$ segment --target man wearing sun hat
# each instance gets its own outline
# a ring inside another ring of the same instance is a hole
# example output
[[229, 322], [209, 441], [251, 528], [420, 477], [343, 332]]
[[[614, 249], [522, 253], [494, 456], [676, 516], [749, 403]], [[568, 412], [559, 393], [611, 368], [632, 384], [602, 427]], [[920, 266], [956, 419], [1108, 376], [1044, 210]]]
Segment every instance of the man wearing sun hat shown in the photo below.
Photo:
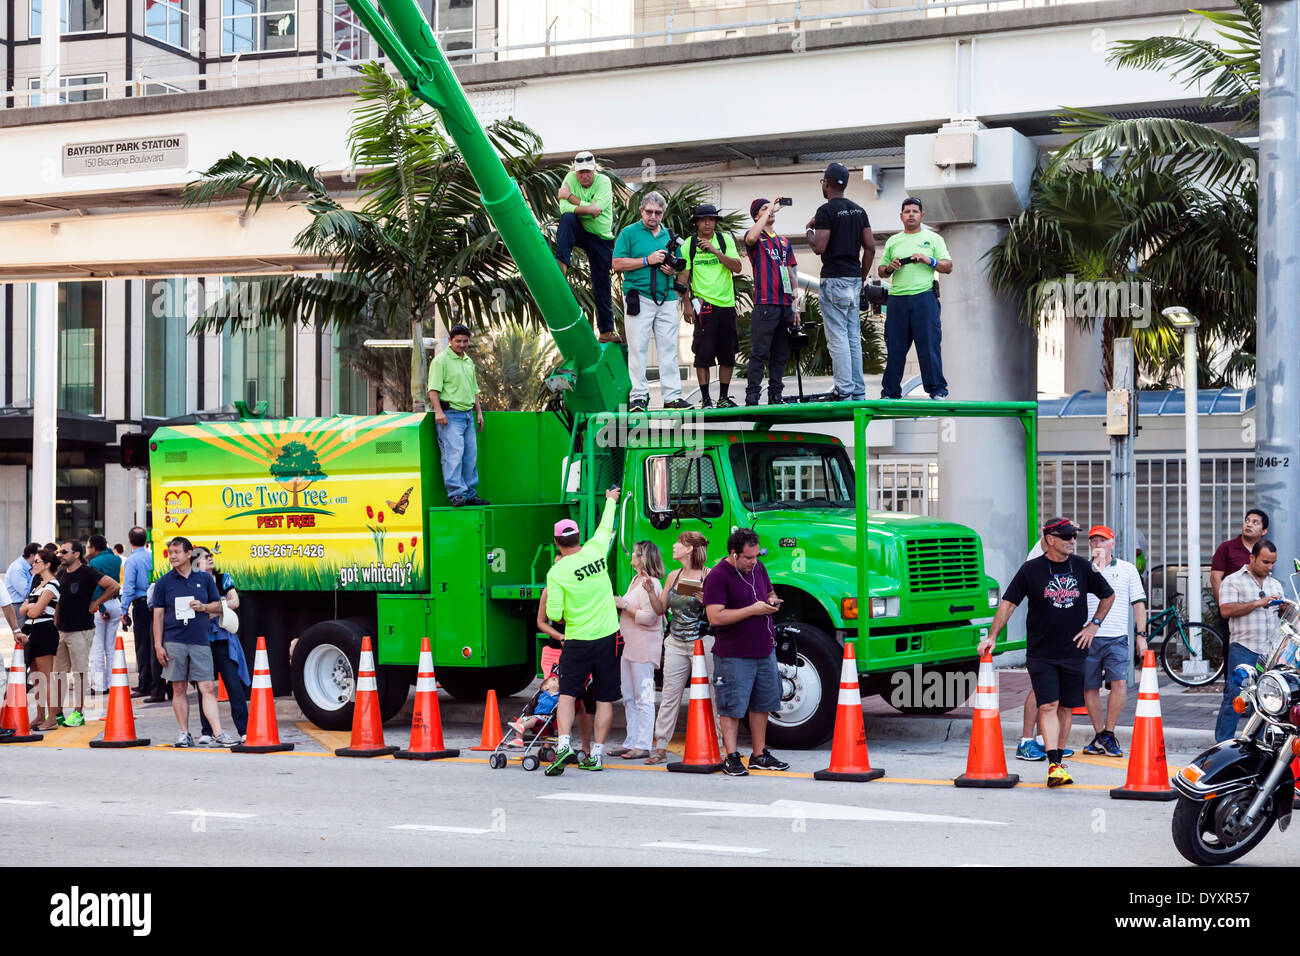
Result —
[[554, 543], [560, 555], [547, 574], [546, 616], [553, 620], [564, 620], [564, 646], [557, 666], [560, 677], [556, 758], [545, 771], [547, 776], [561, 775], [571, 755], [570, 734], [578, 699], [583, 697], [588, 674], [592, 677], [596, 702], [594, 740], [591, 754], [577, 765], [583, 770], [602, 771], [603, 745], [611, 725], [614, 702], [621, 697], [621, 674], [617, 648], [620, 615], [615, 605], [608, 559], [620, 493], [618, 487], [607, 490], [605, 507], [599, 527], [587, 542], [581, 545], [578, 524], [567, 518], [556, 523], [553, 529]]
[[586, 252], [596, 307], [600, 343], [621, 341], [614, 329], [611, 296], [611, 268], [614, 243], [612, 183], [607, 175], [598, 172], [596, 160], [591, 150], [583, 150], [575, 156], [572, 169], [566, 176], [558, 193], [562, 214], [557, 225], [556, 256], [566, 274], [570, 264], [572, 249], [576, 246]]
[[[1136, 565], [1114, 557], [1115, 532], [1105, 525], [1094, 525], [1087, 531], [1093, 567], [1102, 574], [1115, 593], [1115, 607], [1103, 622], [1089, 648], [1085, 671], [1085, 701], [1095, 733], [1093, 740], [1083, 748], [1084, 753], [1121, 757], [1123, 753], [1113, 732], [1125, 705], [1129, 655], [1129, 607], [1135, 620], [1137, 649], [1140, 654], [1146, 654], [1147, 615], [1146, 596]], [[1103, 681], [1108, 685], [1109, 693], [1103, 721], [1100, 692]], [[1095, 615], [1099, 600], [1090, 594], [1088, 598], [1089, 616]]]

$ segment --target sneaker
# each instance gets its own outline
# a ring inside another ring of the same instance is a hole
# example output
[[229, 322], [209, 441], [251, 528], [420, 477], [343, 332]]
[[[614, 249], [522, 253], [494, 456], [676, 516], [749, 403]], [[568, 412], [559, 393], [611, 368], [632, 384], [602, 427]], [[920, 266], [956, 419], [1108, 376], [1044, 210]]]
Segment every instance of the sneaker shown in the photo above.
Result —
[[789, 769], [790, 765], [774, 756], [767, 747], [759, 754], [751, 755], [748, 764], [749, 769], [755, 769], [773, 771], [784, 771]]
[[629, 400], [627, 408], [628, 412], [643, 412], [647, 411], [648, 405], [648, 399], [637, 398]]
[[[702, 410], [705, 409], [713, 408], [714, 404], [711, 399], [707, 398], [703, 398], [700, 403], [700, 407]], [[719, 403], [720, 408], [722, 403]]]
[[1047, 787], [1052, 788], [1075, 783], [1063, 765], [1054, 763], [1050, 765], [1047, 777]]
[[1062, 748], [1062, 760], [1068, 759], [1070, 757], [1074, 756], [1075, 751], [1069, 748]]
[[197, 741], [197, 745], [203, 747], [211, 746], [213, 742], [213, 737], [209, 734], [202, 734]]
[[1124, 755], [1113, 732], [1105, 731], [1101, 737], [1101, 746], [1105, 755], [1113, 757], [1121, 757]]
[[64, 725], [68, 727], [77, 727], [82, 726], [86, 723], [84, 717], [78, 710], [74, 710], [67, 715], [64, 721]]
[[930, 395], [931, 400], [942, 400], [949, 397], [949, 392], [945, 389], [936, 392]]
[[571, 747], [565, 746], [557, 749], [553, 762], [545, 769], [545, 776], [557, 776], [563, 773], [566, 765], [575, 754]]
[[666, 403], [662, 406], [666, 410], [686, 410], [694, 408], [691, 404], [683, 399], [679, 399]]
[[1106, 753], [1102, 740], [1105, 735], [1105, 731], [1095, 735], [1091, 742], [1082, 749], [1085, 754], [1097, 755], [1101, 755]]
[[596, 755], [588, 755], [583, 759], [578, 761], [577, 765], [578, 769], [596, 772], [603, 771], [603, 757]]
[[450, 499], [449, 504], [453, 507], [464, 507], [467, 503], [467, 499], [463, 496], [455, 496]]
[[174, 746], [180, 748], [188, 748], [194, 746], [194, 740], [188, 731], [181, 731], [177, 737]]
[[1046, 759], [1046, 754], [1043, 748], [1033, 739], [1026, 739], [1020, 743], [1016, 751], [1016, 758], [1021, 760], [1032, 761], [1041, 761]]
[[213, 740], [212, 746], [223, 748], [228, 748], [238, 745], [241, 741], [239, 737], [232, 735], [224, 731]]
[[717, 406], [719, 409], [728, 408], [733, 408], [737, 407], [737, 403], [728, 396], [719, 399]]
[[67, 724], [67, 720], [64, 714], [60, 713], [55, 716], [55, 720], [58, 727], [65, 727]]
[[748, 775], [749, 771], [744, 765], [738, 752], [728, 753], [723, 763], [722, 770], [724, 774], [735, 776], [743, 776]]
[[622, 344], [624, 340], [617, 332], [612, 331], [599, 333], [598, 342], [603, 344], [607, 343], [618, 344]]
[[491, 505], [489, 501], [480, 497], [476, 494], [475, 494], [466, 499], [465, 504], [468, 506], [486, 506]]

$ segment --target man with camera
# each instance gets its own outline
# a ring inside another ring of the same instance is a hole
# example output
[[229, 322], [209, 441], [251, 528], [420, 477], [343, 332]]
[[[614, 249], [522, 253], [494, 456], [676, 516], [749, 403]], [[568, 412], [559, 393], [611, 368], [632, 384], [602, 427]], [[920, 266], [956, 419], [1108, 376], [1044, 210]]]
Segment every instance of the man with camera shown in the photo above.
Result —
[[625, 299], [625, 329], [628, 340], [628, 361], [631, 384], [628, 411], [646, 411], [649, 399], [649, 385], [646, 375], [651, 337], [655, 339], [658, 354], [661, 394], [665, 409], [687, 409], [692, 406], [683, 400], [678, 362], [678, 323], [676, 293], [674, 287], [675, 275], [686, 268], [686, 262], [674, 252], [675, 239], [662, 223], [666, 202], [660, 193], [652, 191], [643, 196], [640, 203], [641, 220], [622, 229], [614, 242], [612, 270], [623, 275], [623, 291]]
[[753, 272], [753, 309], [751, 313], [751, 349], [745, 403], [748, 407], [758, 405], [765, 365], [769, 372], [767, 396], [769, 404], [782, 404], [784, 371], [790, 352], [788, 335], [791, 328], [800, 324], [800, 319], [794, 308], [797, 285], [796, 258], [789, 239], [775, 233], [775, 219], [780, 207], [792, 205], [792, 200], [779, 196], [770, 202], [764, 198], [756, 198], [749, 207], [754, 223], [743, 239]]
[[687, 264], [683, 280], [689, 291], [683, 302], [683, 314], [686, 322], [695, 326], [692, 347], [696, 372], [702, 395], [701, 408], [713, 407], [710, 391], [710, 369], [716, 360], [719, 367], [719, 408], [737, 407], [728, 394], [733, 374], [737, 342], [734, 276], [740, 274], [742, 267], [736, 240], [724, 233], [717, 233], [718, 209], [707, 202], [696, 207], [693, 216], [697, 233], [681, 248]]
[[882, 398], [900, 398], [904, 364], [911, 345], [915, 340], [924, 389], [932, 399], [948, 398], [947, 384], [942, 372], [940, 309], [935, 273], [951, 274], [953, 267], [945, 243], [937, 233], [922, 228], [923, 208], [920, 199], [909, 197], [903, 201], [900, 216], [904, 230], [888, 238], [878, 273], [881, 278], [892, 277], [885, 324], [887, 359], [882, 385]]
[[812, 251], [823, 259], [819, 297], [828, 348], [833, 366], [835, 400], [862, 400], [866, 397], [862, 363], [862, 342], [860, 318], [863, 286], [867, 283], [875, 253], [874, 236], [865, 210], [845, 197], [849, 171], [841, 163], [830, 163], [821, 180], [822, 193], [826, 200], [806, 226], [813, 231], [810, 240]]
[[608, 176], [598, 172], [596, 160], [590, 150], [584, 150], [575, 156], [573, 168], [566, 176], [557, 194], [562, 212], [558, 222], [556, 255], [566, 275], [574, 246], [581, 248], [587, 256], [596, 308], [600, 343], [621, 341], [614, 328], [611, 300], [611, 260], [614, 246], [612, 185]]

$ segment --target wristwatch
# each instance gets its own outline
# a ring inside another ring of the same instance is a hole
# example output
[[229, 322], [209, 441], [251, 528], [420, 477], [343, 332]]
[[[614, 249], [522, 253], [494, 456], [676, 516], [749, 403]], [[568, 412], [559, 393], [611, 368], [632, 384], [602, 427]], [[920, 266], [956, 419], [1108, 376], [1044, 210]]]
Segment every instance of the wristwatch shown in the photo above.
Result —
[[1144, 638], [1148, 636], [1148, 631], [1145, 629], [1141, 630], [1135, 630], [1135, 636]]
[[1101, 626], [1102, 622], [1101, 620], [1094, 616], [1089, 623], [1090, 623], [1099, 627]]

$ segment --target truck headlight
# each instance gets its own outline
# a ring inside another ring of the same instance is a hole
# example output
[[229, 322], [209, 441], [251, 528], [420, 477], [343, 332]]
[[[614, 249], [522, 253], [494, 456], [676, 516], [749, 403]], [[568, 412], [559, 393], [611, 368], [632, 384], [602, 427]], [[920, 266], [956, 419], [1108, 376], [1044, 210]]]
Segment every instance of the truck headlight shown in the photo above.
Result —
[[897, 617], [901, 615], [901, 599], [896, 596], [879, 596], [870, 598], [870, 615], [873, 619]]
[[987, 594], [988, 600], [988, 607], [991, 609], [996, 609], [1000, 603], [1000, 587], [995, 586], [995, 587], [989, 589]]

